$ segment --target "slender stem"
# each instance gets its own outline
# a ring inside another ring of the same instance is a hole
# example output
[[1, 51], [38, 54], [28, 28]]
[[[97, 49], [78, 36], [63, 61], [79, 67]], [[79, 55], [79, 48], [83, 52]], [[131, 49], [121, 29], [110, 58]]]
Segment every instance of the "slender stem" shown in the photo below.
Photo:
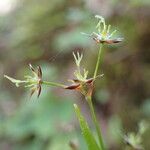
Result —
[[103, 45], [104, 44], [100, 44], [100, 46], [98, 56], [96, 65], [93, 78], [95, 78], [97, 75], [98, 70], [100, 62], [100, 58]]
[[42, 81], [42, 85], [43, 84], [51, 86], [55, 86], [65, 88], [66, 86], [62, 84], [56, 83], [54, 82]]
[[91, 96], [89, 96], [87, 97], [88, 105], [89, 105], [92, 118], [94, 124], [98, 135], [98, 139], [100, 144], [101, 149], [104, 150], [104, 148], [105, 150], [104, 145], [101, 132], [99, 123], [98, 123], [95, 112], [93, 105]]

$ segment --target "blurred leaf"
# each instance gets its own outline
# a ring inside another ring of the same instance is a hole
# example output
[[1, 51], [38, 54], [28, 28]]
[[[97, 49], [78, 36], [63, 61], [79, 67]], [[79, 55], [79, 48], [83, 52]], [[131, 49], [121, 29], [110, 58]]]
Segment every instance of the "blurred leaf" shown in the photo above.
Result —
[[150, 116], [150, 99], [146, 99], [148, 100], [145, 100], [142, 106], [142, 110], [143, 112], [146, 116]]
[[55, 40], [54, 41], [54, 47], [59, 50], [62, 50], [63, 48], [63, 52], [70, 50], [72, 48], [78, 47], [82, 46], [80, 47], [85, 47], [90, 46], [90, 42], [91, 43], [89, 38], [82, 36], [80, 32], [82, 31], [80, 30], [75, 30], [65, 33], [59, 34]]
[[47, 149], [48, 150], [61, 150], [62, 149], [67, 150], [71, 150], [69, 144], [70, 141], [74, 138], [74, 134], [69, 133], [65, 134], [66, 133], [61, 134], [60, 132], [60, 134], [54, 137], [52, 141], [51, 140]]
[[108, 91], [104, 89], [99, 90], [96, 94], [97, 100], [101, 102], [103, 104], [107, 103], [109, 99], [110, 96]]
[[5, 122], [6, 126], [5, 127], [5, 131], [6, 135], [12, 137], [13, 139], [20, 140], [25, 138], [33, 134], [41, 137], [46, 138], [51, 136], [57, 133], [58, 128], [60, 128], [63, 122], [67, 122], [71, 119], [72, 113], [72, 104], [70, 100], [65, 99], [57, 100], [57, 98], [51, 94], [49, 93], [47, 89], [43, 89], [43, 93], [39, 99], [35, 97], [33, 97], [31, 101], [27, 102], [25, 100], [19, 109], [20, 110], [16, 110], [16, 114], [11, 118], [10, 118]]
[[109, 120], [108, 128], [109, 134], [108, 138], [110, 138], [110, 142], [112, 140], [115, 142], [119, 142], [121, 140], [122, 130], [122, 124], [120, 119], [119, 116], [113, 115]]

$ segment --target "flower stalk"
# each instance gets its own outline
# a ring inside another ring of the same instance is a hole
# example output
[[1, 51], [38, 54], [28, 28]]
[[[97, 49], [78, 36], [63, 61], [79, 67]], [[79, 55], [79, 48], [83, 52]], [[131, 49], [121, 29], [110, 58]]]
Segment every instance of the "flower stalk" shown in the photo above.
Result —
[[42, 81], [42, 84], [50, 86], [54, 86], [64, 88], [66, 88], [66, 86], [62, 84], [54, 82], [44, 81]]
[[[92, 119], [93, 122], [97, 132], [99, 143], [102, 150], [106, 149], [105, 148], [104, 145], [101, 131], [100, 122], [98, 122], [94, 108], [92, 100], [92, 95], [88, 95], [90, 96], [86, 97], [90, 110]], [[93, 78], [96, 78], [98, 72], [100, 61], [101, 54], [102, 50], [103, 44], [100, 44], [99, 53], [98, 51], [98, 56], [96, 64]]]
[[99, 142], [101, 149], [102, 150], [106, 149], [104, 147], [104, 145], [101, 132], [100, 128], [100, 124], [97, 120], [96, 114], [94, 108], [92, 100], [92, 97], [90, 96], [88, 97], [86, 97], [90, 110], [92, 118], [92, 120], [96, 129], [98, 137]]
[[95, 69], [93, 78], [94, 78], [98, 75], [97, 74], [99, 67], [101, 54], [102, 50], [103, 44], [100, 44], [100, 48], [99, 49], [97, 61]]

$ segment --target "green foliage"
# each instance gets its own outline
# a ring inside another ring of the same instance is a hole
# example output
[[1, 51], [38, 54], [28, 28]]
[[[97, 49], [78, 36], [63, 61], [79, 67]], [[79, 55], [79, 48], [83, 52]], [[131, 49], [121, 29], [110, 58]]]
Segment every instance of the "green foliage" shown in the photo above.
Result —
[[[73, 114], [72, 105], [71, 99], [66, 99], [64, 98], [60, 100], [55, 96], [51, 94], [50, 94], [49, 90], [44, 88], [41, 97], [37, 100], [36, 96], [33, 96], [31, 100], [31, 101], [26, 102], [26, 97], [22, 102], [21, 106], [14, 112], [14, 114], [2, 122], [0, 126], [0, 136], [3, 140], [3, 138], [7, 138], [9, 139], [7, 142], [11, 142], [9, 141], [10, 140], [14, 143], [18, 143], [16, 145], [12, 146], [15, 150], [18, 149], [24, 150], [27, 149], [32, 150], [36, 149], [37, 150], [41, 150], [47, 147], [50, 149], [53, 147], [57, 147], [59, 145], [63, 143], [66, 143], [64, 148], [69, 149], [68, 143], [71, 138], [71, 137], [75, 137], [73, 131], [68, 131], [67, 128]], [[59, 140], [54, 141], [56, 140], [54, 139], [59, 139]], [[23, 142], [27, 144], [24, 145]], [[63, 142], [61, 139], [64, 139]], [[29, 96], [25, 95], [25, 97]], [[59, 135], [58, 133], [59, 130]]]
[[85, 140], [88, 147], [88, 150], [101, 150], [96, 141], [90, 129], [89, 128], [88, 124], [83, 116], [80, 111], [79, 107], [75, 104], [74, 105], [75, 111], [79, 121], [81, 129], [83, 135]]

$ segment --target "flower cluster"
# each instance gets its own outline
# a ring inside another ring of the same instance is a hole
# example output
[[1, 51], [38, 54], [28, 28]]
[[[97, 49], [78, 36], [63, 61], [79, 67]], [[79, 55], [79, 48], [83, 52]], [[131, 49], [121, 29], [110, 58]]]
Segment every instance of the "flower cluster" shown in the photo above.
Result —
[[97, 31], [97, 33], [95, 32], [90, 33], [92, 34], [87, 34], [82, 32], [82, 34], [86, 35], [90, 37], [98, 43], [101, 43], [112, 44], [121, 42], [123, 39], [124, 38], [113, 38], [114, 33], [116, 33], [116, 30], [115, 30], [111, 32], [110, 31], [111, 25], [106, 25], [105, 20], [102, 16], [97, 15], [94, 17], [98, 19], [98, 23], [96, 27]]
[[[83, 54], [79, 54], [79, 52], [76, 53], [78, 54], [73, 53], [73, 54], [77, 68], [77, 70], [75, 70], [74, 75], [75, 75], [75, 79], [69, 80], [70, 81], [74, 84], [71, 85], [66, 87], [65, 89], [76, 90], [82, 93], [85, 97], [90, 96], [92, 95], [93, 89], [93, 84], [95, 80], [95, 79], [100, 76], [98, 76], [95, 78], [89, 78], [88, 80], [87, 76], [88, 78], [88, 72], [85, 68], [81, 69], [81, 66], [80, 66], [82, 58], [83, 58]], [[101, 76], [104, 76], [102, 75], [104, 74], [100, 75]]]
[[25, 76], [25, 79], [23, 80], [18, 80], [10, 77], [6, 75], [3, 76], [12, 82], [18, 87], [21, 85], [19, 84], [25, 84], [24, 87], [30, 88], [31, 92], [31, 97], [37, 90], [38, 95], [37, 93], [38, 96], [38, 98], [41, 92], [42, 76], [42, 71], [40, 66], [37, 66], [37, 70], [36, 68], [35, 70], [31, 64], [29, 64], [30, 69], [32, 72], [33, 76], [28, 76], [30, 75]]

